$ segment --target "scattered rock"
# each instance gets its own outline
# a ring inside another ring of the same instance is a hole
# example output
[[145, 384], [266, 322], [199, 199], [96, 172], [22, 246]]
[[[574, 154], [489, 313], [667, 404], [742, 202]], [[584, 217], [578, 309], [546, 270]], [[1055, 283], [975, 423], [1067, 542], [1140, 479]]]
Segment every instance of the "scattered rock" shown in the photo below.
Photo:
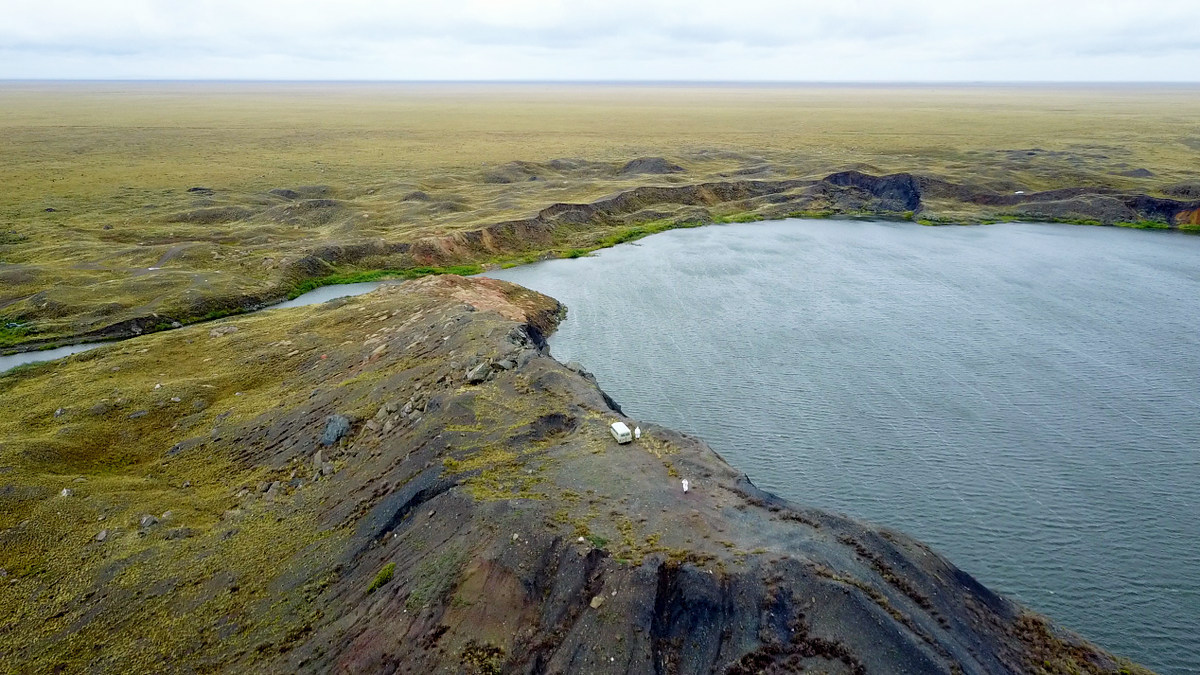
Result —
[[149, 514], [144, 514], [139, 521], [140, 528], [146, 529], [152, 527], [156, 525], [160, 522], [159, 519]]
[[600, 608], [606, 599], [602, 596], [597, 595], [592, 598], [590, 602], [591, 608], [596, 609]]
[[223, 326], [211, 329], [209, 333], [210, 337], [221, 337], [230, 334], [235, 333], [239, 330], [237, 326]]
[[365, 423], [365, 427], [372, 431], [379, 431], [380, 425], [376, 420], [372, 419], [373, 420], [369, 420]]
[[94, 416], [103, 416], [113, 409], [113, 405], [106, 401], [102, 401], [92, 406], [89, 410], [90, 414]]
[[182, 527], [174, 528], [167, 530], [164, 534], [164, 538], [168, 540], [175, 540], [188, 538], [195, 536], [195, 532], [192, 528]]
[[62, 407], [56, 409], [53, 415], [56, 419], [57, 418], [61, 416], [65, 413], [65, 411]]
[[478, 384], [484, 382], [490, 373], [490, 364], [484, 362], [467, 371], [466, 376], [467, 382], [471, 384]]
[[315, 470], [319, 471], [321, 466], [324, 462], [323, 453], [320, 449], [313, 455], [311, 462], [314, 469]]
[[320, 441], [323, 446], [332, 446], [349, 433], [351, 427], [349, 419], [342, 415], [333, 415], [327, 418], [325, 428]]
[[109, 535], [109, 530], [105, 529], [98, 533], [95, 537], [95, 541], [100, 543], [105, 542]]
[[502, 360], [496, 363], [496, 366], [503, 370], [510, 370], [515, 369], [516, 365], [515, 361], [506, 359], [507, 360]]
[[74, 491], [68, 488], [64, 488], [60, 493], [60, 497], [70, 497], [74, 495]]
[[138, 419], [147, 415], [149, 410], [139, 410], [129, 415], [127, 419]]
[[324, 476], [330, 476], [334, 474], [335, 470], [333, 464], [329, 462], [326, 462], [321, 465], [320, 473]]
[[183, 324], [181, 322], [177, 321], [172, 321], [171, 323], [171, 327], [174, 328], [181, 328]]

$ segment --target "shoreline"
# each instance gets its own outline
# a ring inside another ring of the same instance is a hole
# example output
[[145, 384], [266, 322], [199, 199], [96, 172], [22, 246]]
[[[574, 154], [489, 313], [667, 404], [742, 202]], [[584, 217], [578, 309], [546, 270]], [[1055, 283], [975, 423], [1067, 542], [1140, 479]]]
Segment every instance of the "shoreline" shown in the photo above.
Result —
[[[169, 332], [149, 338], [152, 349], [118, 351], [100, 365], [87, 360], [64, 365], [78, 386], [64, 406], [48, 395], [58, 378], [45, 372], [4, 385], [25, 404], [3, 416], [14, 434], [6, 455], [8, 479], [43, 497], [20, 501], [21, 524], [2, 532], [5, 555], [45, 560], [37, 569], [5, 563], [14, 576], [0, 603], [17, 603], [15, 637], [0, 658], [23, 663], [71, 663], [135, 672], [153, 670], [160, 649], [221, 671], [371, 669], [399, 661], [423, 671], [492, 663], [494, 668], [645, 672], [667, 661], [687, 672], [754, 672], [768, 664], [912, 673], [1025, 671], [1051, 663], [1055, 672], [1145, 672], [987, 589], [923, 544], [897, 532], [795, 504], [759, 490], [700, 440], [644, 422], [644, 438], [626, 447], [611, 442], [607, 422], [626, 419], [588, 374], [568, 368], [546, 354], [546, 340], [562, 317], [561, 305], [545, 296], [495, 279], [438, 276], [272, 317], [248, 315], [231, 321], [240, 331], [208, 336]], [[54, 427], [84, 430], [104, 426], [132, 435], [126, 465], [97, 470], [89, 464], [111, 454], [110, 445], [88, 446], [91, 434], [56, 434]], [[46, 434], [62, 439], [63, 450], [50, 458], [19, 450]], [[180, 354], [221, 356], [223, 368], [197, 373]], [[231, 612], [240, 628], [219, 642], [204, 642]], [[110, 395], [115, 385], [130, 396], [97, 412], [92, 398]], [[56, 592], [55, 603], [24, 603], [27, 595]], [[131, 593], [146, 586], [169, 589], [144, 598]], [[102, 637], [98, 651], [75, 648]], [[679, 478], [691, 478], [692, 490], [680, 492]], [[67, 507], [71, 519], [49, 517]]]
[[[1138, 194], [1122, 195], [1106, 188], [1070, 188], [1023, 194], [1005, 195], [905, 173], [877, 176], [852, 171], [831, 174], [820, 180], [738, 181], [667, 187], [639, 187], [590, 203], [558, 203], [543, 209], [529, 219], [502, 222], [472, 230], [406, 242], [379, 241], [317, 247], [289, 264], [282, 283], [251, 295], [200, 297], [192, 301], [211, 308], [202, 315], [164, 312], [137, 316], [83, 332], [43, 339], [21, 339], [26, 327], [10, 328], [9, 343], [0, 348], [0, 355], [25, 353], [86, 343], [111, 341], [261, 310], [323, 286], [391, 278], [411, 279], [434, 274], [476, 274], [491, 266], [509, 267], [542, 259], [575, 257], [667, 230], [717, 224], [798, 218], [895, 219], [930, 226], [1038, 222], [1173, 230], [1200, 234], [1200, 200], [1184, 201]], [[1042, 213], [1064, 208], [1112, 210], [1112, 203], [1122, 201], [1140, 220], [1027, 215], [1019, 209], [1041, 209]], [[949, 198], [981, 210], [976, 217], [947, 217], [928, 212], [926, 201]], [[638, 217], [648, 206], [682, 207], [686, 212], [650, 220]], [[409, 263], [400, 267], [362, 267], [364, 261], [382, 259]], [[565, 245], [558, 228], [579, 230], [578, 238]], [[630, 217], [614, 226], [610, 220], [623, 214]], [[716, 214], [732, 204], [743, 210]]]

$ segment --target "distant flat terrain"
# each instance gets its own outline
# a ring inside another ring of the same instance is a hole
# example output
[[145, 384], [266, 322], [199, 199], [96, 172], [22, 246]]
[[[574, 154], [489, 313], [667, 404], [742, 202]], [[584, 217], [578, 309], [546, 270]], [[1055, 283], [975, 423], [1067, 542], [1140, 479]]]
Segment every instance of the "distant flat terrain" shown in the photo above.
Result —
[[[334, 276], [346, 281], [365, 271], [461, 264], [505, 264], [605, 245], [608, 238], [619, 240], [686, 222], [864, 211], [953, 222], [1017, 215], [1113, 223], [1159, 216], [1125, 206], [1144, 196], [1190, 203], [1200, 199], [1200, 88], [1193, 86], [795, 86], [196, 83], [6, 83], [0, 86], [0, 348], [132, 335], [276, 301], [299, 285]], [[942, 188], [924, 195], [917, 209], [810, 191], [806, 183], [848, 169], [875, 176], [906, 171]], [[616, 209], [575, 219], [557, 213], [552, 233], [536, 241], [520, 227], [500, 238], [480, 228], [528, 218], [555, 203], [587, 203], [640, 188], [701, 186], [717, 182], [734, 185], [729, 190], [641, 194]], [[1062, 189], [1033, 207], [1008, 204], [1017, 194]], [[747, 191], [746, 185], [772, 182], [774, 192]]]

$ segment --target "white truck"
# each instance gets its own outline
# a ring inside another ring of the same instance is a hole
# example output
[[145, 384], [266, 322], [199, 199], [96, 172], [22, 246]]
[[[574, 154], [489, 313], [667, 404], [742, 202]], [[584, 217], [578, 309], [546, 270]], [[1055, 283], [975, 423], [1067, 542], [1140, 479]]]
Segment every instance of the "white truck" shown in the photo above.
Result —
[[633, 436], [627, 425], [622, 422], [618, 421], [610, 424], [610, 431], [615, 440], [620, 444], [625, 444], [633, 442]]

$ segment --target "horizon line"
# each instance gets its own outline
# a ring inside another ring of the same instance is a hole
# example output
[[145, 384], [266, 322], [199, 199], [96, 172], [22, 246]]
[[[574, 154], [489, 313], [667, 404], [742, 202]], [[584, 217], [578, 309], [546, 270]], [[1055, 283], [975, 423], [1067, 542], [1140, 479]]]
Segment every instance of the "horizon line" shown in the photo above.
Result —
[[371, 79], [333, 78], [311, 79], [229, 78], [18, 78], [0, 77], [0, 84], [19, 83], [154, 83], [265, 84], [397, 84], [420, 85], [447, 84], [471, 85], [636, 85], [773, 86], [933, 86], [940, 85], [973, 86], [1149, 86], [1174, 85], [1200, 85], [1200, 80], [906, 80], [697, 80], [675, 79], [498, 79]]

